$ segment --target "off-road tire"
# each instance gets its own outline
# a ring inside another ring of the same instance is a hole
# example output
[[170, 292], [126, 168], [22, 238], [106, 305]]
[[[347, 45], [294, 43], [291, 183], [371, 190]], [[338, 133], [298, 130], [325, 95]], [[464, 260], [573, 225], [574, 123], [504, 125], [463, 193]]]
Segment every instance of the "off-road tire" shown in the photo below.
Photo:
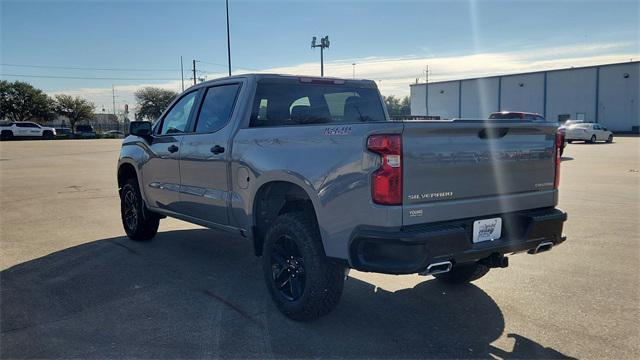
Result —
[[[324, 252], [318, 228], [312, 213], [301, 211], [297, 211], [280, 215], [266, 233], [263, 254], [263, 271], [268, 290], [278, 309], [285, 315], [294, 320], [301, 321], [311, 321], [329, 313], [337, 306], [343, 290], [344, 282], [344, 268], [337, 262], [327, 257]], [[287, 298], [277, 283], [278, 263], [271, 257], [283, 248], [278, 247], [283, 238], [294, 243], [299, 254], [303, 270], [304, 278], [298, 277], [297, 281], [304, 281], [301, 293], [297, 299]]]
[[5, 141], [12, 140], [14, 136], [13, 137], [13, 132], [9, 130], [5, 130], [0, 133], [0, 140]]
[[592, 135], [592, 136], [588, 142], [592, 144], [596, 143], [597, 139], [595, 135]]
[[455, 266], [448, 272], [439, 274], [435, 274], [434, 277], [438, 280], [448, 284], [462, 284], [470, 282], [478, 279], [482, 277], [488, 273], [490, 269], [486, 266], [478, 263], [472, 264], [467, 264]]
[[[121, 216], [123, 227], [127, 235], [131, 240], [140, 241], [149, 240], [156, 235], [159, 225], [159, 216], [145, 209], [139, 189], [137, 180], [132, 178], [127, 180], [120, 192], [121, 202]], [[131, 214], [135, 216], [135, 221], [130, 218]]]

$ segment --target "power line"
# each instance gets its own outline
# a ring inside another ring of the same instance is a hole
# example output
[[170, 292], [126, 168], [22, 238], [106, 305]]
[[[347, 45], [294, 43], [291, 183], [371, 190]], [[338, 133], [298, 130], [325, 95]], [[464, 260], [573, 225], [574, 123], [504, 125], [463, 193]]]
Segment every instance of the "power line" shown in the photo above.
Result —
[[170, 81], [177, 80], [174, 78], [126, 78], [104, 77], [87, 77], [65, 76], [43, 75], [15, 74], [8, 74], [2, 73], [0, 76], [11, 77], [17, 77], [40, 78], [65, 79], [93, 80], [112, 80], [127, 81], [131, 80], [140, 81]]
[[85, 67], [63, 66], [53, 66], [37, 65], [15, 64], [10, 64], [2, 63], [1, 66], [17, 67], [34, 68], [56, 69], [75, 70], [85, 70], [108, 71], [149, 71], [153, 72], [166, 71], [177, 71], [177, 69], [169, 69], [165, 68], [161, 69], [136, 68], [97, 68]]

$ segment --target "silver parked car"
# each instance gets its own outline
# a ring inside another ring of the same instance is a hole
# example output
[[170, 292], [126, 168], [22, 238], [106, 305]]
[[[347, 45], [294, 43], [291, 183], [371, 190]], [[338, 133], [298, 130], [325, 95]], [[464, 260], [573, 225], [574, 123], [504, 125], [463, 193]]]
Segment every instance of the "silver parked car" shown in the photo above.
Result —
[[565, 137], [567, 142], [571, 143], [574, 141], [583, 141], [591, 143], [595, 143], [597, 141], [604, 141], [609, 143], [613, 142], [613, 133], [606, 128], [596, 123], [578, 123], [576, 124], [572, 124], [565, 128]]

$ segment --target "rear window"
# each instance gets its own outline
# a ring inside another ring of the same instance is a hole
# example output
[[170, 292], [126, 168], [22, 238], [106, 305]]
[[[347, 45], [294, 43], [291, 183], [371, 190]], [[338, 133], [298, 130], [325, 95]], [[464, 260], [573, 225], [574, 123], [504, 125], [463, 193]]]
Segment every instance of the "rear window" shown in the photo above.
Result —
[[343, 123], [378, 122], [386, 121], [385, 115], [377, 88], [346, 85], [301, 83], [297, 81], [275, 81], [263, 80], [258, 83], [250, 124], [251, 127], [279, 126], [286, 126], [310, 124]]
[[522, 114], [520, 113], [492, 113], [489, 118], [492, 119], [522, 119]]

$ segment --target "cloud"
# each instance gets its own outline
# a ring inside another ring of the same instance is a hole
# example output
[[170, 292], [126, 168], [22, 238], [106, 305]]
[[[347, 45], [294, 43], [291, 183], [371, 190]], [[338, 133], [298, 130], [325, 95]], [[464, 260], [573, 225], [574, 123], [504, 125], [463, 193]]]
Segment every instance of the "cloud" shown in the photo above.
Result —
[[[403, 96], [409, 94], [409, 84], [414, 83], [418, 77], [424, 83], [424, 69], [428, 63], [430, 70], [430, 81], [451, 80], [553, 69], [584, 66], [627, 61], [640, 58], [640, 50], [637, 44], [628, 42], [621, 42], [538, 48], [529, 48], [517, 51], [477, 53], [442, 56], [419, 57], [415, 56], [393, 57], [371, 57], [356, 59], [329, 61], [325, 63], [325, 75], [335, 77], [351, 78], [353, 69], [352, 63], [356, 62], [356, 77], [375, 80], [383, 94]], [[119, 109], [126, 103], [133, 107], [134, 102], [133, 94], [137, 89], [147, 86], [152, 86], [181, 91], [180, 80], [165, 83], [125, 85], [115, 87]], [[99, 107], [103, 104], [108, 104], [107, 109], [111, 109], [111, 88], [82, 88], [55, 92], [82, 96], [92, 101]], [[290, 66], [276, 67], [263, 70], [262, 73], [271, 73], [319, 76], [319, 62], [310, 62]], [[208, 73], [205, 78], [212, 79], [225, 76], [227, 73]], [[235, 69], [234, 74], [254, 72], [246, 69]]]

